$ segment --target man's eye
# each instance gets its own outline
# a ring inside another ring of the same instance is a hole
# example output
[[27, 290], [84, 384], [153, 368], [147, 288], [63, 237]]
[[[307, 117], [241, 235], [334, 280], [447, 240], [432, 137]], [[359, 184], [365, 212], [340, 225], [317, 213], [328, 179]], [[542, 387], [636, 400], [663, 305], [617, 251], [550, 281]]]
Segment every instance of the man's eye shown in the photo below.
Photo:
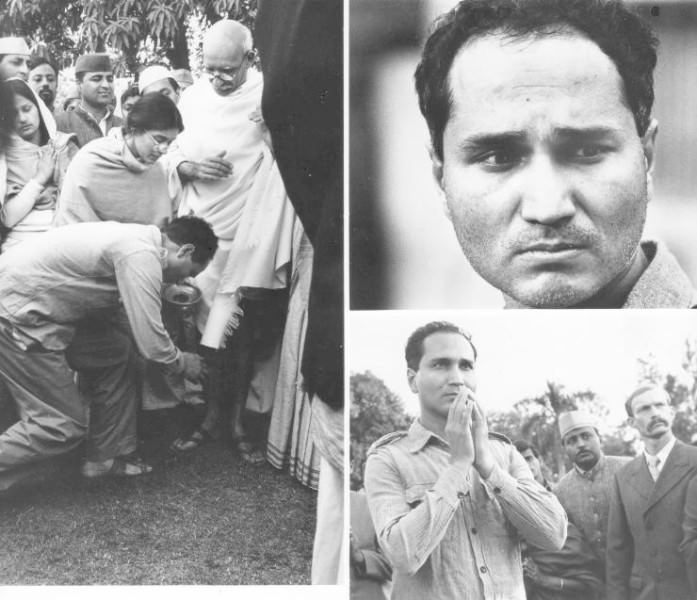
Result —
[[520, 153], [507, 149], [497, 149], [482, 153], [474, 159], [476, 162], [491, 170], [505, 170], [516, 165], [521, 161], [521, 157]]
[[590, 163], [599, 161], [607, 155], [610, 150], [607, 146], [600, 144], [583, 144], [568, 148], [567, 154], [570, 159]]

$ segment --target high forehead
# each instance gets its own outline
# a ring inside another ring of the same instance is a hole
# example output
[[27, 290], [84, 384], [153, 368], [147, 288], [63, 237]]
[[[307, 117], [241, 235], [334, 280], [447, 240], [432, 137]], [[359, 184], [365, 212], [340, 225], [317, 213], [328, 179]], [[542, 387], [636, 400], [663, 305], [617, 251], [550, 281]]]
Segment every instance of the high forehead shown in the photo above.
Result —
[[211, 45], [204, 47], [203, 54], [204, 63], [209, 66], [213, 65], [228, 66], [237, 66], [243, 61], [246, 51], [243, 45], [231, 43], [220, 43], [222, 44]]
[[23, 108], [28, 106], [35, 107], [35, 105], [32, 101], [21, 94], [16, 93], [14, 98], [16, 107], [23, 107]]
[[5, 62], [18, 61], [16, 60], [29, 61], [29, 55], [17, 54], [5, 54], [0, 57], [0, 63]]
[[33, 75], [39, 74], [44, 75], [56, 75], [55, 70], [47, 63], [43, 63], [31, 69], [30, 74]]
[[595, 437], [597, 433], [593, 427], [589, 426], [580, 426], [566, 433], [564, 437], [564, 442], [572, 438], [580, 436], [585, 434], [589, 434]]
[[172, 83], [169, 78], [164, 78], [151, 83], [144, 88], [142, 94], [156, 92], [161, 90], [168, 89], [172, 91], [175, 91]]
[[87, 80], [93, 78], [106, 78], [113, 77], [113, 71], [88, 71], [83, 73], [83, 80]]
[[625, 100], [624, 84], [614, 63], [593, 41], [572, 29], [560, 33], [512, 38], [496, 32], [472, 38], [456, 54], [449, 74], [453, 111], [486, 127], [505, 116], [508, 120], [514, 119], [519, 107], [538, 107], [547, 112], [552, 107], [560, 119], [593, 119], [605, 116], [623, 120], [622, 125], [633, 125], [633, 118]]
[[463, 359], [474, 362], [474, 351], [471, 345], [463, 335], [455, 332], [440, 331], [430, 334], [424, 339], [422, 343], [423, 352], [421, 362], [439, 357], [445, 357], [458, 360]]
[[656, 405], [656, 404], [668, 406], [668, 400], [664, 391], [658, 388], [651, 388], [633, 397], [631, 403], [633, 412], [637, 411], [641, 408], [650, 405]]

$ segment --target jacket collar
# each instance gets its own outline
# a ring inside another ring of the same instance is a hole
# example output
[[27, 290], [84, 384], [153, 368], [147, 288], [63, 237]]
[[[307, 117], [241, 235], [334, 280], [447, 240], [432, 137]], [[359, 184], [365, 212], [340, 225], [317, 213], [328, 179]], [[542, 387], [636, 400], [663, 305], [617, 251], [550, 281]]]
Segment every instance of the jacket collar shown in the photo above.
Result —
[[697, 304], [697, 292], [675, 258], [663, 243], [654, 241], [642, 241], [641, 247], [650, 263], [633, 288], [622, 308], [688, 308]]

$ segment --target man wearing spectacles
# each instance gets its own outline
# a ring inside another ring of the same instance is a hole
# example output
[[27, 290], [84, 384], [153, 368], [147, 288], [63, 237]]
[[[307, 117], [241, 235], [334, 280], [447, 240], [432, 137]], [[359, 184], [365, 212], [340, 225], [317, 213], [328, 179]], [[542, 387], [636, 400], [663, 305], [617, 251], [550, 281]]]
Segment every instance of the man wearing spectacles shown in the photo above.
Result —
[[[255, 56], [251, 31], [239, 22], [224, 19], [217, 22], [205, 33], [203, 41], [203, 62], [205, 75], [184, 91], [178, 106], [185, 126], [167, 156], [167, 160], [176, 164], [183, 186], [180, 214], [192, 213], [210, 223], [220, 241], [219, 249], [210, 266], [196, 281], [203, 294], [198, 320], [202, 346], [209, 359], [210, 381], [221, 381], [221, 386], [209, 384], [207, 414], [200, 426], [174, 442], [172, 448], [179, 452], [191, 451], [221, 432], [220, 404], [234, 394], [231, 427], [236, 447], [244, 459], [255, 464], [263, 461], [263, 456], [245, 436], [241, 416], [249, 382], [243, 376], [234, 393], [224, 392], [234, 361], [238, 372], [251, 372], [244, 366], [253, 354], [247, 332], [251, 332], [255, 322], [275, 323], [278, 315], [285, 314], [282, 292], [287, 284], [285, 265], [290, 259], [290, 244], [280, 245], [292, 228], [293, 212], [265, 137], [266, 129], [260, 115], [263, 86], [262, 74], [253, 66]], [[233, 329], [238, 329], [227, 353], [219, 352], [225, 345], [225, 337]], [[250, 244], [242, 241], [251, 233], [256, 237]], [[239, 314], [246, 314], [244, 326], [240, 328]]]

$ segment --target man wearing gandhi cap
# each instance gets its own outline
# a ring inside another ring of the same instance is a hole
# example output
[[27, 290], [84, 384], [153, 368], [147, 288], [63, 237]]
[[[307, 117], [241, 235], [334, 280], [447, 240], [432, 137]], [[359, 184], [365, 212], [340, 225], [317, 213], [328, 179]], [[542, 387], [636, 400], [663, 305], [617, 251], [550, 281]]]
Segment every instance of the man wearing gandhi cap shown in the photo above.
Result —
[[27, 81], [29, 70], [28, 64], [30, 51], [24, 39], [20, 37], [2, 37], [0, 40], [0, 79], [5, 80], [14, 77], [20, 77]]
[[595, 418], [586, 411], [576, 410], [559, 414], [559, 427], [562, 444], [573, 466], [561, 479], [554, 490], [560, 502], [566, 511], [570, 521], [581, 531], [599, 560], [603, 571], [597, 575], [605, 582], [604, 568], [607, 542], [607, 525], [611, 491], [615, 474], [621, 467], [629, 461], [630, 457], [607, 456], [603, 453]]
[[109, 106], [114, 97], [114, 82], [111, 62], [107, 54], [86, 54], [79, 57], [76, 62], [75, 69], [75, 76], [80, 90], [81, 100], [80, 104], [75, 110], [57, 115], [56, 119], [58, 130], [68, 133], [74, 133], [77, 137], [77, 143], [81, 147], [91, 140], [104, 136], [113, 127], [121, 126], [121, 119], [113, 114]]
[[161, 65], [152, 65], [144, 69], [140, 74], [138, 82], [138, 88], [140, 95], [151, 93], [158, 92], [168, 97], [176, 104], [179, 99], [179, 86], [174, 77], [174, 73]]

